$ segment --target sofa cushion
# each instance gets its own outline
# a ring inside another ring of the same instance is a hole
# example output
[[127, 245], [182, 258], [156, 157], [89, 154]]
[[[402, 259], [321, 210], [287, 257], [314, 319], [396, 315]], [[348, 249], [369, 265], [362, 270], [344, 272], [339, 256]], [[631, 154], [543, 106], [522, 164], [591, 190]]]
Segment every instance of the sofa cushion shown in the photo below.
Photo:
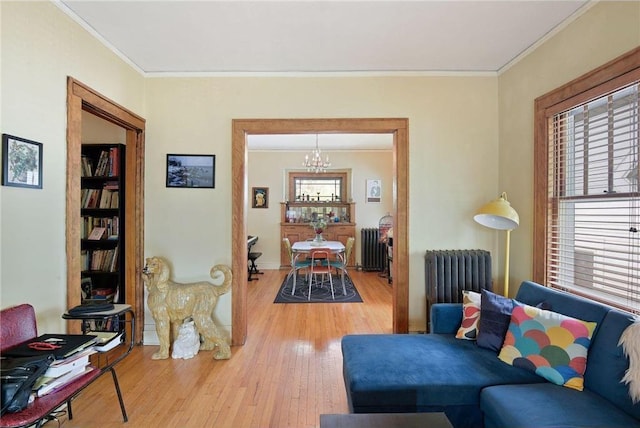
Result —
[[617, 310], [611, 310], [599, 325], [589, 352], [587, 368], [584, 377], [585, 389], [589, 389], [597, 393], [635, 417], [640, 420], [640, 403], [634, 405], [629, 395], [628, 386], [621, 381], [629, 365], [629, 361], [618, 344], [622, 332], [633, 322], [633, 318], [630, 314]]
[[344, 376], [350, 409], [354, 413], [381, 412], [411, 412], [431, 410], [437, 408], [471, 405], [477, 407], [480, 390], [489, 385], [512, 383], [535, 383], [546, 381], [532, 372], [505, 364], [497, 358], [495, 352], [479, 347], [472, 341], [458, 340], [452, 335], [429, 334], [425, 335], [347, 335], [342, 340]]
[[516, 303], [511, 316], [511, 321], [499, 357], [505, 363], [531, 370], [553, 383], [579, 390], [583, 390], [583, 375], [585, 371], [587, 362], [587, 354], [591, 341], [592, 334], [596, 327], [596, 323], [583, 321], [557, 313], [522, 304]]
[[481, 294], [479, 293], [467, 290], [462, 290], [463, 298], [463, 318], [459, 329], [456, 334], [456, 339], [475, 340], [477, 336], [478, 324], [480, 316]]
[[480, 397], [480, 406], [485, 417], [484, 424], [485, 428], [505, 427], [514, 428], [578, 427], [605, 427], [609, 428], [620, 427], [640, 427], [640, 421], [632, 417], [598, 395], [588, 390], [580, 391], [548, 383], [531, 385], [502, 385], [489, 387], [482, 390]]
[[511, 319], [511, 314], [513, 307], [513, 300], [496, 294], [483, 289], [481, 292], [481, 310], [478, 328], [478, 333], [477, 342], [478, 346], [492, 350], [497, 352], [501, 349], [503, 341]]

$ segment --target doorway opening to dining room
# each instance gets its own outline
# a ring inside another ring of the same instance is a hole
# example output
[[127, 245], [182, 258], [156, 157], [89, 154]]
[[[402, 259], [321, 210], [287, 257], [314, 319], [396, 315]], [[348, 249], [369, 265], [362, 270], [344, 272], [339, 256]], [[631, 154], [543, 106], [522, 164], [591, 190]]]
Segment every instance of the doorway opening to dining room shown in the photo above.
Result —
[[247, 138], [252, 135], [285, 134], [371, 133], [390, 134], [393, 138], [392, 162], [393, 168], [392, 199], [393, 197], [394, 236], [393, 257], [397, 262], [392, 264], [393, 290], [393, 316], [392, 325], [394, 333], [406, 333], [408, 329], [408, 263], [407, 226], [408, 204], [408, 118], [381, 118], [377, 119], [233, 119], [232, 148], [233, 192], [232, 211], [233, 272], [235, 272], [232, 288], [232, 345], [243, 345], [247, 337], [247, 251], [246, 244], [248, 232], [247, 217], [251, 194], [248, 184], [248, 151]]

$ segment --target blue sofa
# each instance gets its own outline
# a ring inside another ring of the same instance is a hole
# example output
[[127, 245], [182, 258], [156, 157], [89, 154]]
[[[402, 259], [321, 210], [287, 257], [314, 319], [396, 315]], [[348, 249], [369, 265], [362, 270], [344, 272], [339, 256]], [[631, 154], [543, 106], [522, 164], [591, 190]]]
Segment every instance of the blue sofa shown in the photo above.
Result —
[[404, 335], [347, 335], [342, 340], [343, 372], [349, 406], [351, 413], [408, 412], [445, 412], [454, 427], [532, 427], [640, 427], [640, 404], [633, 404], [628, 393], [628, 387], [620, 381], [628, 367], [628, 361], [618, 343], [621, 334], [633, 321], [632, 315], [592, 301], [527, 281], [522, 283], [516, 297], [517, 301], [533, 306], [542, 304], [550, 307], [552, 311], [586, 321], [597, 322], [588, 353], [587, 368], [584, 377], [584, 390], [580, 391], [553, 384], [533, 372], [507, 364], [498, 359], [496, 352], [479, 346], [473, 341], [456, 339], [455, 334], [462, 320], [462, 304], [434, 304], [431, 314], [432, 333]]

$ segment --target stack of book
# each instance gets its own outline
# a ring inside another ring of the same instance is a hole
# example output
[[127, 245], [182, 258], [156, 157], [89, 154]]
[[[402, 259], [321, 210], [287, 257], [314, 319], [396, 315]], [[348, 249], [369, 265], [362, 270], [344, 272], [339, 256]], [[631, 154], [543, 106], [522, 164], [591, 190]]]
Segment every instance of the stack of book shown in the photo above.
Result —
[[58, 390], [74, 380], [95, 369], [90, 365], [89, 356], [98, 351], [94, 348], [99, 336], [91, 334], [86, 335], [76, 334], [44, 334], [25, 343], [9, 349], [3, 352], [3, 357], [27, 357], [50, 354], [54, 356], [55, 360], [42, 377], [38, 379], [33, 389], [35, 394], [39, 397], [49, 394]]
[[35, 384], [33, 390], [38, 397], [53, 393], [76, 379], [95, 369], [90, 363], [89, 356], [97, 351], [91, 347], [74, 354], [66, 358], [60, 359], [51, 364], [43, 376], [38, 379]]

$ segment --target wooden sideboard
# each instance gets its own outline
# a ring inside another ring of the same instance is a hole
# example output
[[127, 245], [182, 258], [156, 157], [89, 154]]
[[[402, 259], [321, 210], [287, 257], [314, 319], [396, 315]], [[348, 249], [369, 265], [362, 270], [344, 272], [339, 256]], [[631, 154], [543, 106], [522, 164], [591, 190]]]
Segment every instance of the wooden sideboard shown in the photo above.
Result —
[[[342, 214], [340, 222], [328, 222], [327, 227], [322, 234], [324, 239], [332, 241], [339, 241], [346, 245], [347, 240], [350, 236], [355, 238], [356, 223], [341, 221], [344, 219], [353, 219], [355, 216], [354, 207], [355, 203], [311, 203], [281, 203], [281, 239], [288, 238], [292, 245], [296, 242], [315, 238], [315, 233], [313, 229], [310, 225], [308, 219], [298, 217], [294, 223], [287, 215], [287, 207], [290, 211], [297, 210], [298, 212], [309, 210], [326, 211], [331, 210]], [[284, 244], [281, 241], [281, 267], [290, 267], [290, 261]], [[356, 263], [353, 250], [347, 264], [352, 266]]]

